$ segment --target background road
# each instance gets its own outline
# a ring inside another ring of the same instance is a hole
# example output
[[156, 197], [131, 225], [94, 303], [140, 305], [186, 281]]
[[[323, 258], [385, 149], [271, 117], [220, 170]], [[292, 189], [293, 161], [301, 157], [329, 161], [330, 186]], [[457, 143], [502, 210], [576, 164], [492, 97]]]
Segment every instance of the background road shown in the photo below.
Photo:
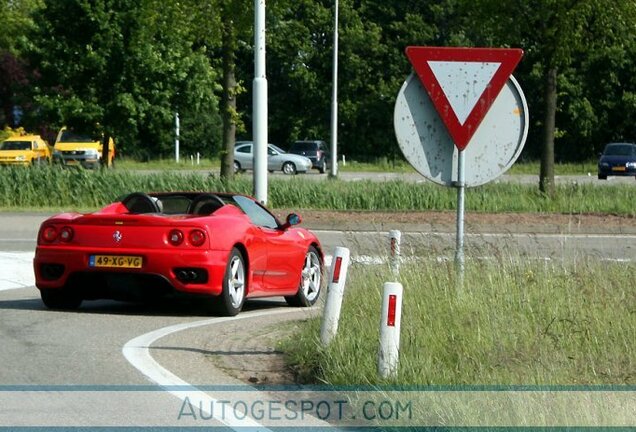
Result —
[[[559, 258], [594, 257], [602, 259], [633, 259], [636, 255], [636, 223], [632, 226], [622, 226], [619, 234], [612, 232], [611, 227], [602, 228], [597, 232], [584, 232], [566, 227], [549, 233], [525, 232], [526, 227], [513, 225], [485, 231], [479, 227], [466, 227], [466, 253], [474, 250], [481, 254], [486, 253], [490, 250], [507, 250], [514, 254]], [[389, 229], [404, 229], [397, 225], [391, 227], [390, 220], [383, 224], [387, 231], [379, 231], [372, 226], [359, 223], [357, 229], [348, 229], [344, 232], [339, 230], [340, 222], [335, 220], [331, 225], [328, 221], [317, 226], [304, 225], [316, 231], [327, 254], [339, 245], [350, 248], [353, 255], [374, 255], [385, 249], [383, 245], [388, 245], [387, 234]], [[35, 241], [39, 224], [51, 215], [43, 213], [21, 213], [0, 213], [0, 252], [12, 252], [16, 251], [31, 252], [35, 250]], [[436, 254], [453, 256], [455, 244], [454, 226], [434, 231], [423, 221], [422, 226], [408, 225], [402, 240], [404, 254]]]
[[[145, 425], [210, 426], [217, 423], [179, 419], [182, 402], [178, 394], [165, 392], [165, 387], [156, 387], [151, 372], [141, 370], [123, 356], [123, 347], [142, 336], [171, 325], [193, 325], [181, 331], [162, 336], [146, 346], [132, 346], [159, 365], [161, 370], [195, 385], [261, 383], [276, 382], [280, 370], [266, 369], [276, 357], [275, 340], [283, 336], [281, 322], [303, 318], [317, 311], [288, 308], [281, 298], [249, 302], [237, 322], [207, 317], [193, 304], [184, 303], [147, 306], [104, 301], [86, 302], [78, 312], [58, 312], [45, 309], [32, 282], [31, 261], [39, 224], [50, 215], [39, 213], [2, 213], [0, 217], [0, 374], [0, 425], [40, 426]], [[496, 231], [467, 228], [466, 251], [480, 257], [492, 256], [495, 251], [507, 250], [512, 255], [556, 260], [586, 258], [605, 260], [633, 261], [636, 256], [636, 226], [623, 227], [616, 234], [609, 229], [596, 232], [583, 232], [565, 229], [551, 233], [523, 232], [522, 228], [500, 227]], [[362, 224], [355, 230], [339, 231], [323, 223], [314, 227], [328, 254], [337, 246], [348, 246], [352, 251], [352, 256], [363, 262], [373, 262], [388, 254], [388, 233]], [[403, 233], [402, 247], [403, 255], [414, 254], [452, 259], [454, 252], [454, 227], [438, 230], [410, 225]], [[242, 376], [241, 381], [227, 374], [227, 364], [234, 365], [233, 375]], [[261, 397], [257, 391], [241, 393], [247, 397]], [[46, 391], [32, 391], [53, 385]], [[214, 389], [206, 393], [216, 397]], [[205, 319], [205, 325], [195, 325]]]
[[[381, 172], [352, 172], [342, 171], [338, 173], [338, 178], [345, 181], [387, 181], [398, 180], [412, 182], [424, 182], [429, 181], [416, 172], [407, 173]], [[592, 184], [596, 186], [604, 186], [618, 184], [633, 184], [636, 188], [636, 182], [633, 177], [610, 177], [606, 180], [598, 180], [595, 172], [591, 172], [586, 175], [563, 175], [555, 176], [555, 184], [570, 184], [574, 183], [583, 184]], [[503, 175], [493, 181], [496, 183], [501, 182], [535, 185], [539, 185], [539, 180], [538, 175]], [[296, 176], [285, 175], [280, 172], [269, 173], [269, 176], [278, 179], [289, 179], [298, 177], [304, 179], [320, 181], [328, 178], [328, 174], [319, 174], [317, 170], [312, 170], [304, 174], [300, 174]], [[212, 175], [219, 176], [219, 171], [215, 170], [185, 170], [174, 172], [191, 173], [197, 173], [204, 176]], [[136, 173], [152, 175], [161, 172], [156, 170], [135, 170]], [[251, 177], [253, 172], [247, 171], [238, 175]]]

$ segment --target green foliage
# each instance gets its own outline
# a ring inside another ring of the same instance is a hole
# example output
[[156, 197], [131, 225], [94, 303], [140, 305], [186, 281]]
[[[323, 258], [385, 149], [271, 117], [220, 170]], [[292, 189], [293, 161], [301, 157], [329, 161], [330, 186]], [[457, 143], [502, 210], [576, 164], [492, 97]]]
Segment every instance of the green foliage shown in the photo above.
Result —
[[18, 54], [25, 43], [28, 35], [37, 27], [37, 23], [31, 18], [33, 13], [42, 6], [42, 0], [16, 0], [6, 1], [0, 2], [0, 31], [0, 52], [9, 52], [14, 54]]
[[628, 93], [634, 90], [633, 63], [629, 59], [635, 48], [635, 32], [636, 4], [629, 0], [612, 1], [606, 0], [563, 1], [555, 0], [501, 2], [493, 0], [463, 1], [467, 22], [472, 23], [467, 29], [469, 39], [477, 45], [522, 47], [526, 53], [515, 73], [524, 89], [529, 104], [532, 122], [525, 154], [537, 157], [546, 143], [543, 128], [546, 120], [545, 73], [551, 68], [558, 70], [556, 119], [555, 156], [557, 161], [579, 161], [595, 156], [607, 142], [618, 140], [636, 140], [633, 126], [625, 124], [625, 120], [633, 124]]
[[319, 344], [319, 318], [302, 323], [300, 330], [281, 345], [304, 382], [339, 385], [397, 384], [412, 385], [558, 385], [635, 384], [636, 379], [633, 375], [636, 331], [634, 291], [629, 289], [635, 264], [590, 262], [578, 263], [548, 263], [538, 259], [516, 259], [501, 251], [493, 260], [469, 258], [466, 264], [465, 288], [458, 291], [453, 261], [438, 261], [434, 254], [402, 265], [400, 280], [404, 287], [398, 378], [383, 380], [377, 375], [377, 358], [380, 308], [383, 282], [394, 279], [387, 267], [356, 264], [350, 266], [337, 336], [326, 349]]
[[[230, 183], [206, 172], [176, 171], [162, 169], [136, 174], [118, 169], [91, 171], [80, 169], [61, 169], [55, 166], [31, 169], [7, 168], [0, 170], [0, 208], [31, 208], [44, 207], [86, 209], [101, 207], [123, 194], [135, 191], [231, 191], [251, 195], [252, 178], [239, 176]], [[398, 181], [378, 182], [312, 181], [298, 177], [271, 179], [269, 193], [271, 207], [293, 209], [321, 209], [358, 211], [425, 211], [430, 210], [453, 211], [456, 205], [456, 190], [427, 183], [421, 184]], [[633, 189], [630, 185], [602, 186], [571, 184], [557, 187], [555, 199], [548, 199], [532, 186], [502, 183], [470, 188], [466, 195], [466, 209], [470, 212], [526, 212], [578, 214], [583, 213], [610, 213], [635, 217], [636, 213], [633, 204]]]
[[65, 124], [78, 129], [114, 135], [122, 153], [148, 152], [155, 155], [168, 152], [174, 146], [174, 112], [179, 112], [187, 131], [181, 139], [184, 150], [199, 150], [213, 153], [219, 145], [217, 99], [214, 93], [216, 76], [207, 59], [204, 50], [193, 46], [194, 41], [188, 31], [191, 16], [185, 4], [147, 0], [141, 2], [124, 0], [102, 0], [90, 2], [80, 0], [50, 1], [37, 17], [41, 25], [33, 37], [34, 49], [31, 56], [32, 62], [38, 66], [41, 78], [33, 92], [42, 120], [58, 127]]
[[[25, 112], [21, 123], [30, 131], [55, 130], [63, 124], [112, 133], [124, 154], [155, 156], [172, 153], [175, 111], [181, 116], [181, 145], [185, 152], [199, 152], [215, 158], [221, 149], [221, 123], [218, 100], [221, 96], [224, 22], [232, 27], [234, 38], [228, 46], [235, 50], [237, 85], [248, 90], [238, 96], [237, 110], [231, 114], [244, 138], [251, 139], [253, 59], [253, 3], [236, 0], [183, 0], [175, 3], [156, 0], [19, 0], [0, 3], [0, 22], [4, 30], [0, 38], [0, 60], [0, 94], [5, 122], [13, 123], [12, 105], [19, 104]], [[545, 71], [552, 67], [558, 70], [555, 151], [557, 161], [589, 160], [610, 140], [635, 140], [636, 77], [636, 5], [630, 0], [539, 1], [451, 0], [385, 2], [380, 0], [341, 0], [339, 34], [339, 152], [353, 159], [402, 158], [394, 138], [392, 119], [395, 96], [411, 68], [403, 52], [407, 45], [519, 46], [527, 53], [515, 72], [530, 103], [531, 125], [524, 158], [537, 158], [546, 139], [542, 128], [546, 124]], [[321, 0], [276, 0], [267, 4], [267, 72], [269, 84], [269, 140], [284, 147], [299, 138], [330, 138], [334, 1]]]

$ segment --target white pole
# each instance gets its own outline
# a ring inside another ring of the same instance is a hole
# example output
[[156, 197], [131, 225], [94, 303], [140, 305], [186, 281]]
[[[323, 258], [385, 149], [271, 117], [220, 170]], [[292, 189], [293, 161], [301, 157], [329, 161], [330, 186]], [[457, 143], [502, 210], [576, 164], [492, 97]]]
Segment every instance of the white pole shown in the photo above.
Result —
[[267, 106], [268, 91], [267, 87], [265, 55], [265, 0], [255, 0], [254, 60], [255, 60], [253, 88], [253, 158], [254, 174], [253, 181], [254, 197], [263, 204], [267, 204], [268, 191], [267, 190], [267, 143], [268, 139]]
[[180, 149], [179, 147], [180, 145], [179, 141], [180, 127], [179, 115], [177, 111], [175, 114], [175, 159], [176, 163], [179, 163], [179, 157]]
[[333, 61], [332, 74], [332, 100], [331, 123], [331, 150], [330, 173], [330, 177], [336, 177], [338, 172], [337, 146], [338, 120], [338, 104], [337, 100], [338, 80], [338, 13], [339, 7], [338, 0], [335, 0], [334, 25]]
[[397, 376], [399, 356], [401, 313], [403, 289], [402, 284], [395, 282], [386, 282], [384, 285], [380, 329], [380, 346], [378, 356], [378, 372], [380, 376], [384, 378]]
[[200, 154], [201, 153], [197, 152], [196, 157], [196, 164], [199, 165], [200, 165]]
[[396, 277], [399, 276], [400, 266], [400, 254], [401, 232], [398, 230], [392, 230], [389, 232], [390, 244], [390, 266], [392, 271]]
[[334, 252], [333, 259], [330, 270], [327, 297], [323, 314], [320, 337], [323, 346], [327, 346], [336, 335], [338, 328], [341, 307], [344, 294], [344, 290], [346, 282], [347, 272], [350, 260], [350, 253], [349, 249], [342, 247], [337, 247]]

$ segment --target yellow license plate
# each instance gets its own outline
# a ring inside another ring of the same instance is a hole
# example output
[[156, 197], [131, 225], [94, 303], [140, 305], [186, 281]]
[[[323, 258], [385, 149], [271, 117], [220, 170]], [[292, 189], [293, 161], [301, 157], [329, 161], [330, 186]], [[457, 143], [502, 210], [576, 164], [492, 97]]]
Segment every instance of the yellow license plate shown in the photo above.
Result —
[[612, 171], [626, 171], [626, 168], [623, 166], [615, 166], [617, 167], [612, 167]]
[[100, 267], [119, 268], [142, 268], [142, 257], [138, 256], [105, 255], [91, 255], [89, 258], [89, 267], [102, 268]]

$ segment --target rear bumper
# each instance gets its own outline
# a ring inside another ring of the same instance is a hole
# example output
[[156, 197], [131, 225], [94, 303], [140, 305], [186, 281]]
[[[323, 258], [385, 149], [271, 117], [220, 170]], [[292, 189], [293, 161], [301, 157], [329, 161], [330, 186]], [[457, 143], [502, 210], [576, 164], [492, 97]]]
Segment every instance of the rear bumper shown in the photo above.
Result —
[[[146, 293], [151, 293], [156, 290], [157, 295], [165, 294], [167, 288], [182, 293], [218, 295], [222, 292], [222, 283], [229, 251], [186, 251], [140, 250], [128, 250], [124, 252], [110, 249], [106, 250], [38, 246], [35, 253], [34, 266], [36, 285], [39, 289], [58, 288], [66, 288], [76, 291], [85, 298], [110, 298], [111, 296], [99, 294], [115, 289], [120, 291], [141, 289]], [[142, 267], [137, 269], [125, 268], [97, 268], [89, 266], [90, 255], [117, 255], [142, 257]], [[196, 270], [207, 276], [191, 282], [185, 282], [176, 274], [184, 269]]]
[[615, 167], [599, 167], [598, 174], [604, 176], [636, 176], [636, 168], [626, 167], [622, 167], [626, 169], [620, 171], [616, 171], [618, 170], [612, 169]]

